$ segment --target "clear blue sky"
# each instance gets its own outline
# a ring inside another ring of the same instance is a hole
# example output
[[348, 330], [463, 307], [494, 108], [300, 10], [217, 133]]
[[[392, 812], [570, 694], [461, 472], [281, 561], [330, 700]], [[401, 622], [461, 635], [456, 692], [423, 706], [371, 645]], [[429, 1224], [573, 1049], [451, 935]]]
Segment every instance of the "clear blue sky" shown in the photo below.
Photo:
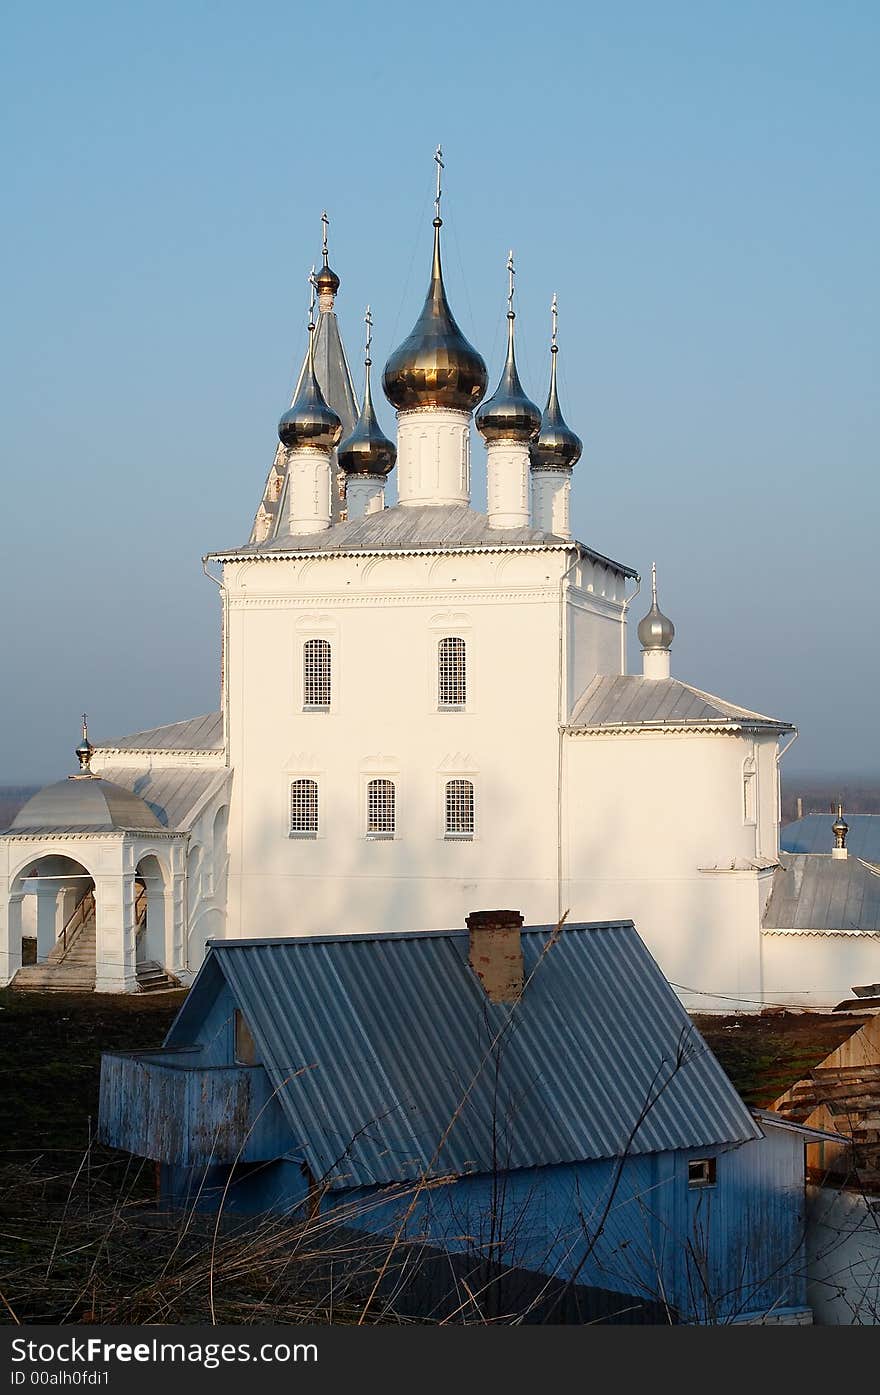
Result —
[[873, 0], [626, 0], [548, 5], [474, 5], [230, 3], [13, 3], [7, 7], [0, 82], [7, 139], [3, 249], [3, 692], [0, 783], [48, 778], [69, 771], [82, 707], [100, 738], [210, 710], [218, 701], [219, 617], [216, 589], [201, 575], [201, 554], [246, 539], [304, 343], [304, 275], [319, 253], [320, 209], [328, 207], [343, 332], [356, 365], [364, 302], [373, 306], [377, 363], [409, 329], [422, 300], [428, 271], [434, 145], [446, 150], [446, 270], [453, 308], [498, 377], [508, 246], [518, 255], [520, 368], [531, 394], [544, 401], [548, 298], [559, 291], [563, 407], [586, 444], [574, 483], [574, 529], [587, 543], [646, 572], [658, 560], [662, 603], [677, 625], [672, 671], [706, 689], [798, 723], [802, 733], [786, 764], [823, 772], [879, 771], [876, 530], [878, 519], [877, 291], [880, 8]]

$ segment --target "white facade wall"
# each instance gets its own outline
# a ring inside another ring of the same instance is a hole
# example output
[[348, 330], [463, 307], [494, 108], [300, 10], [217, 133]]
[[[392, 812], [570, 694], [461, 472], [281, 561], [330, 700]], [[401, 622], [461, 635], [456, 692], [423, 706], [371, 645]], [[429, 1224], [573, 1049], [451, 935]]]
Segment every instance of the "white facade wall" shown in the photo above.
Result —
[[[254, 935], [442, 928], [457, 924], [475, 907], [511, 906], [536, 923], [555, 919], [557, 898], [557, 808], [561, 582], [573, 554], [564, 551], [517, 552], [282, 560], [227, 563], [224, 581], [229, 593], [228, 674], [230, 759], [235, 771], [230, 828], [229, 935]], [[437, 711], [437, 648], [447, 635], [466, 641], [468, 694], [466, 711]], [[302, 647], [317, 636], [332, 645], [332, 697], [330, 711], [303, 712]], [[475, 787], [476, 825], [473, 842], [445, 840], [444, 787], [449, 778], [471, 779]], [[366, 784], [371, 776], [392, 779], [397, 788], [397, 837], [383, 842], [366, 837]], [[317, 839], [289, 837], [290, 784], [297, 777], [319, 781], [320, 825]], [[620, 628], [609, 601], [598, 597], [592, 623], [612, 655]], [[594, 602], [585, 589], [580, 610]]]

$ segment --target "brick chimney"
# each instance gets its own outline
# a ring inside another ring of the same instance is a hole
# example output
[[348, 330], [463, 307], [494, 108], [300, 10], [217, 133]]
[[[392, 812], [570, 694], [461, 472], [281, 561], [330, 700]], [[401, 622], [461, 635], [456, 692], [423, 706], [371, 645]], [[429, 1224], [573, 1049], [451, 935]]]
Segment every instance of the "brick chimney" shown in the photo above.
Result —
[[513, 1003], [521, 996], [524, 985], [524, 975], [521, 933], [523, 917], [519, 912], [508, 910], [473, 911], [466, 919], [469, 936], [469, 964], [479, 978], [490, 1001], [497, 1003]]

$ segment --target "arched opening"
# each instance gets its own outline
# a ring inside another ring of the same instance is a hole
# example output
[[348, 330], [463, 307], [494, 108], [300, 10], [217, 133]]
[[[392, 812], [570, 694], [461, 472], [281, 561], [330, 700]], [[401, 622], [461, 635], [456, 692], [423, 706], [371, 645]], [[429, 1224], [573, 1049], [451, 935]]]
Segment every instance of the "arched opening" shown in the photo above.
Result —
[[8, 906], [10, 953], [15, 956], [20, 952], [22, 968], [16, 981], [22, 986], [50, 985], [57, 977], [59, 986], [75, 988], [95, 988], [96, 946], [95, 884], [92, 875], [82, 863], [64, 854], [44, 853], [33, 858], [19, 871], [10, 884]]
[[214, 817], [212, 842], [213, 882], [212, 890], [221, 903], [225, 905], [228, 858], [228, 829], [229, 809], [227, 805], [222, 805]]
[[166, 901], [167, 879], [161, 863], [155, 855], [150, 854], [141, 858], [135, 869], [136, 966], [139, 973], [149, 966], [165, 967], [166, 963]]

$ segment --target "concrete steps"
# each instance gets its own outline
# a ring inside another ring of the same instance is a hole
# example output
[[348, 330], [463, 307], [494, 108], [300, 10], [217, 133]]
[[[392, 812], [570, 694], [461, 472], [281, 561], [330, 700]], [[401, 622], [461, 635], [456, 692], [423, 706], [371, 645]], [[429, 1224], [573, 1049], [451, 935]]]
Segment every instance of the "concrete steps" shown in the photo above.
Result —
[[163, 991], [180, 988], [180, 983], [174, 976], [169, 974], [160, 964], [154, 961], [143, 961], [137, 965], [137, 979], [139, 992], [143, 993], [148, 992]]

